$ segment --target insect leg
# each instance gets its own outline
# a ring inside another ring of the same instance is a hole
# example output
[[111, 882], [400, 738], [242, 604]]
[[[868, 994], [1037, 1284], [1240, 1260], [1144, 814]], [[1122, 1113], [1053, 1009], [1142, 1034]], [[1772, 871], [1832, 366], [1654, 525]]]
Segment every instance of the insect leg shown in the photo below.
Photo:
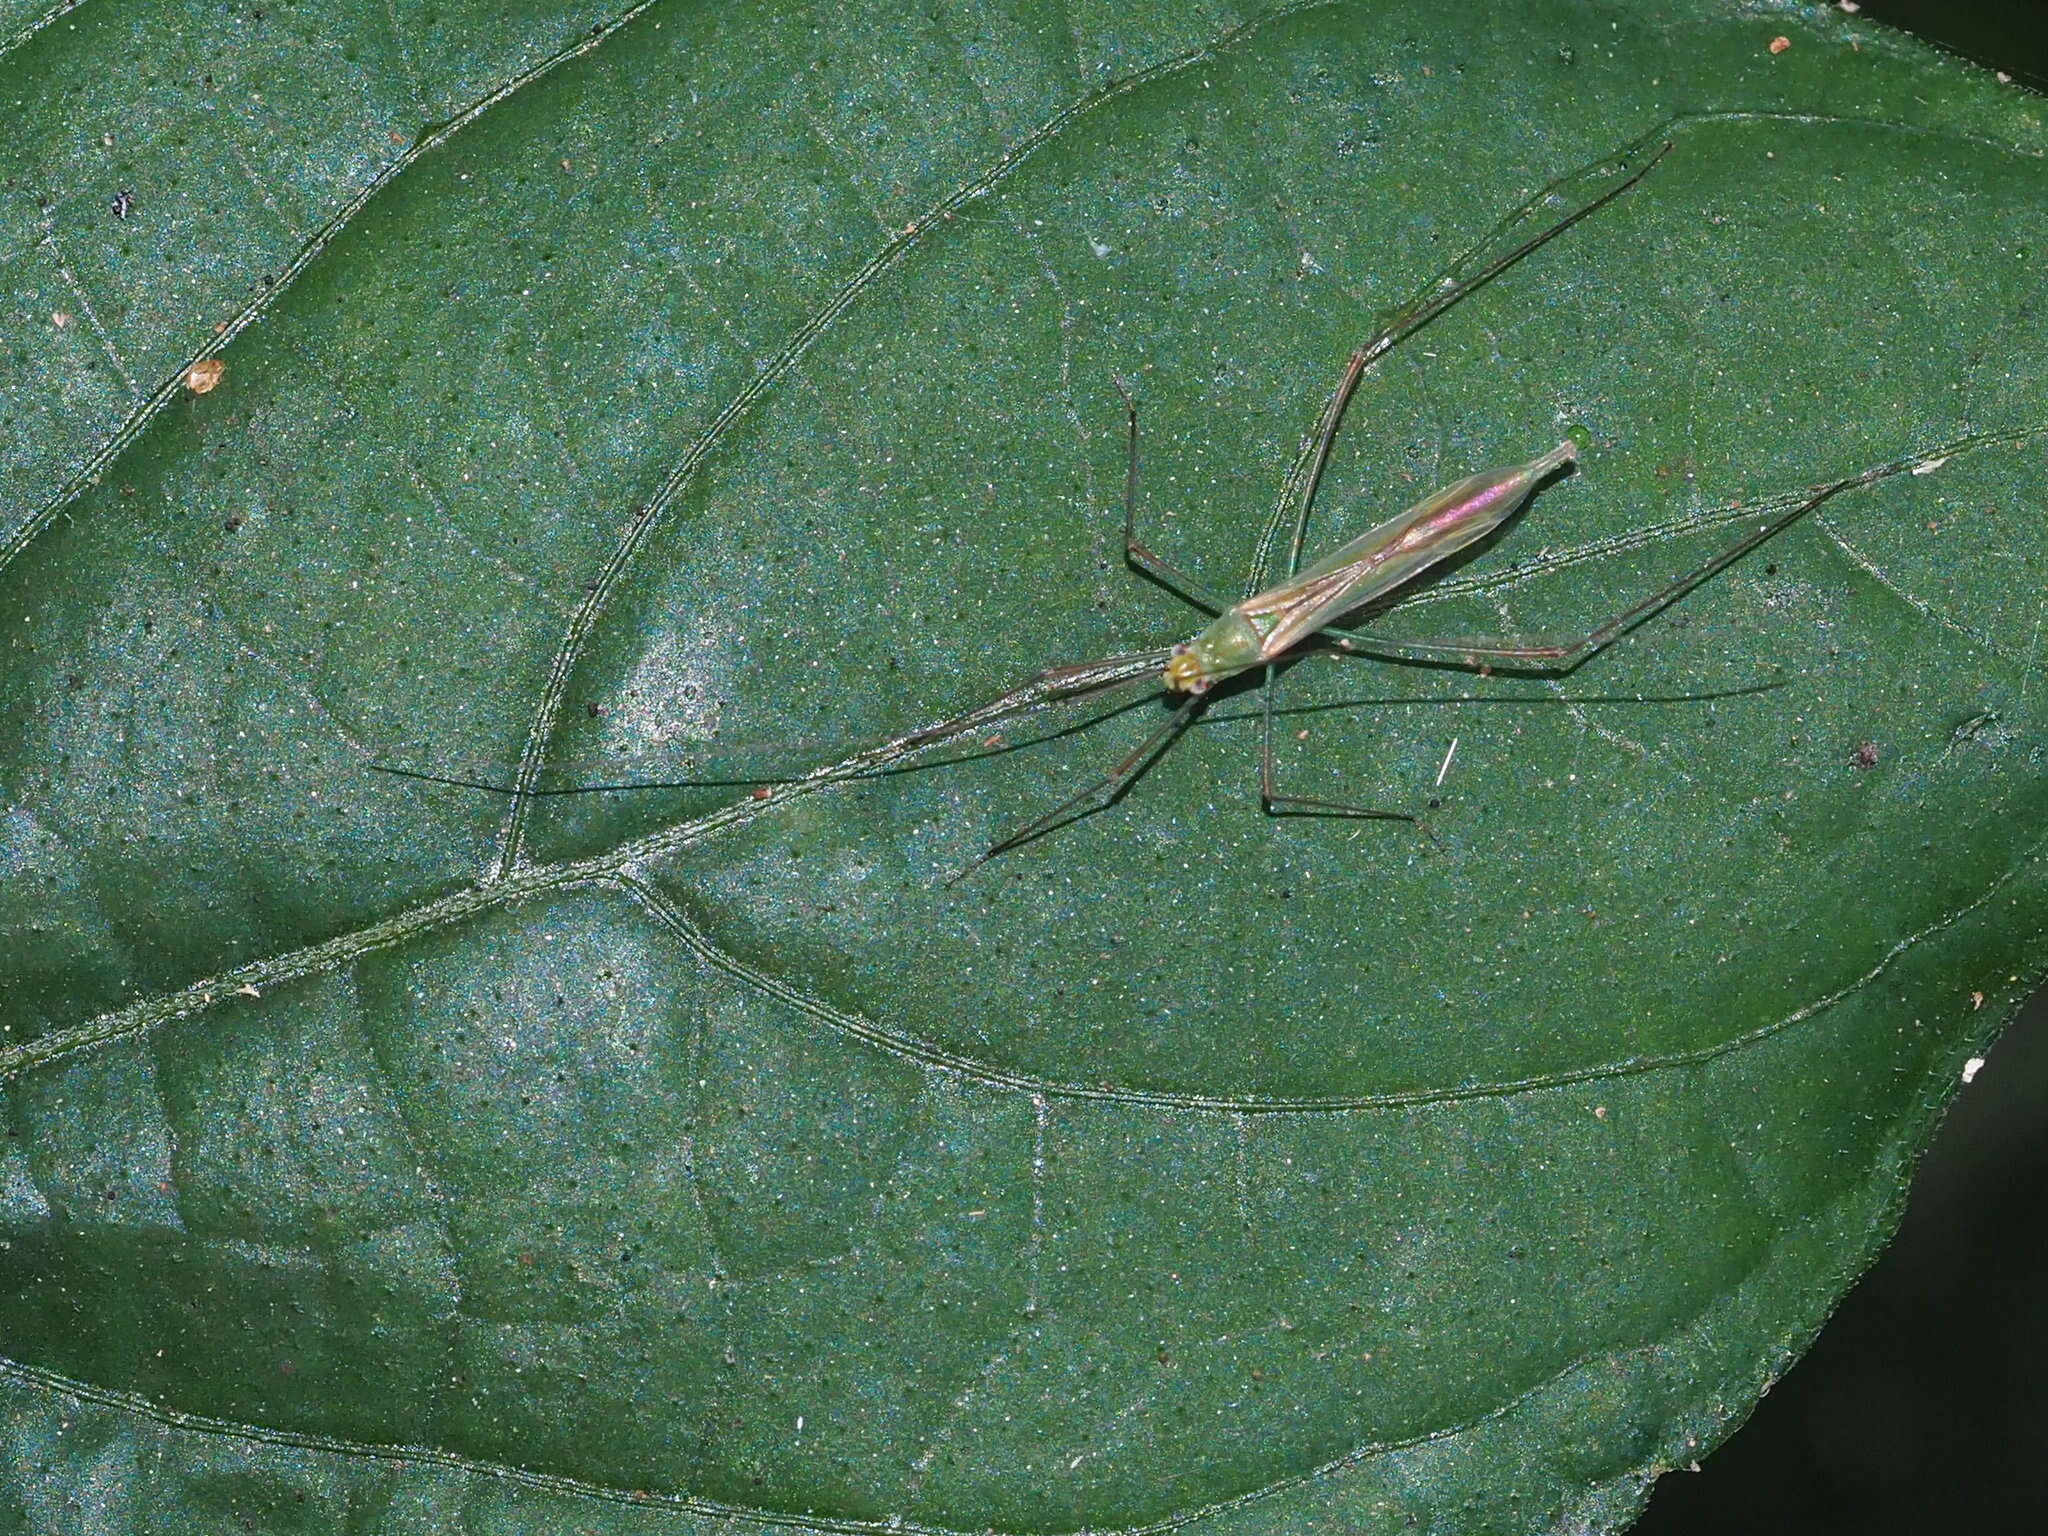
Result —
[[1410, 813], [1373, 808], [1324, 799], [1281, 794], [1277, 792], [1273, 750], [1274, 689], [1273, 678], [1274, 668], [1268, 666], [1266, 685], [1262, 691], [1261, 773], [1261, 804], [1267, 815], [1282, 816], [1291, 815], [1347, 817], [1359, 819], [1392, 820], [1419, 823], [1419, 818]]
[[1867, 485], [1912, 468], [1918, 459], [1895, 461], [1822, 486], [1696, 568], [1674, 580], [1590, 630], [1577, 635], [1540, 639], [1481, 638], [1441, 641], [1389, 639], [1332, 628], [1320, 632], [1343, 650], [1451, 661], [1473, 666], [1499, 661], [1528, 663], [1548, 671], [1568, 672], [1614, 640], [1668, 606], [1844, 491]]
[[[1311, 508], [1345, 411], [1366, 369], [1408, 335], [1545, 244], [1632, 189], [1670, 152], [1673, 143], [1665, 138], [1643, 164], [1618, 183], [1495, 256], [1493, 252], [1530, 219], [1562, 196], [1565, 188], [1587, 176], [1589, 170], [1577, 171], [1553, 183], [1509, 213], [1486, 237], [1418, 291], [1372, 337], [1355, 350], [1322, 413], [1307, 456], [1298, 460], [1282, 494], [1278, 517], [1292, 504], [1295, 513], [1287, 566], [1289, 576], [1298, 571]], [[1598, 165], [1627, 162], [1647, 145], [1647, 140], [1633, 144]], [[1263, 572], [1254, 570], [1253, 586], [1263, 585]]]
[[1128, 444], [1124, 499], [1124, 540], [1126, 561], [1195, 605], [1218, 615], [1231, 605], [1173, 564], [1152, 551], [1137, 538], [1135, 530], [1135, 507], [1137, 472], [1137, 416], [1134, 398], [1119, 376], [1111, 375], [1126, 408]]
[[[1647, 159], [1624, 179], [1500, 252], [1499, 246], [1588, 172], [1573, 172], [1514, 209], [1485, 238], [1415, 294], [1375, 334], [1353, 352], [1318, 421], [1308, 452], [1296, 462], [1265, 540], [1291, 505], [1293, 513], [1286, 568], [1290, 577], [1299, 571], [1310, 513], [1344, 415], [1366, 370], [1401, 340], [1529, 254], [1632, 189], [1672, 150], [1669, 139], [1659, 142]], [[1335, 815], [1416, 821], [1413, 815], [1309, 798], [1276, 794], [1272, 753], [1273, 673], [1269, 667], [1263, 703], [1261, 795], [1268, 814]], [[1650, 141], [1638, 141], [1613, 158], [1623, 166]], [[1263, 552], [1251, 575], [1254, 588], [1263, 583]], [[1323, 633], [1348, 643], [1355, 638], [1346, 631], [1328, 630]]]
[[1148, 763], [1184, 729], [1204, 700], [1204, 695], [1191, 693], [1170, 717], [1105, 774], [1040, 817], [1001, 838], [946, 881], [950, 885], [962, 879], [999, 854], [1033, 840], [1061, 824], [1099, 798], [1104, 806], [1112, 802], [1137, 770]]

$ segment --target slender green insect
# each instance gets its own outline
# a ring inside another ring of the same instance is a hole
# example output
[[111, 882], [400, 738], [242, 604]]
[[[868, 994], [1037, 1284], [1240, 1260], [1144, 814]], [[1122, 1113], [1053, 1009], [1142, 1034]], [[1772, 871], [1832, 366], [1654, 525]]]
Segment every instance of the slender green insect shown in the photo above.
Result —
[[[1286, 578], [1234, 603], [1218, 596], [1142, 543], [1136, 532], [1138, 437], [1136, 401], [1119, 377], [1127, 428], [1123, 531], [1126, 561], [1215, 618], [1184, 643], [1046, 668], [977, 708], [887, 740], [829, 767], [781, 779], [643, 781], [558, 787], [519, 787], [380, 764], [379, 771], [461, 787], [525, 796], [602, 793], [729, 783], [808, 785], [873, 774], [913, 752], [1051, 703], [1150, 680], [1181, 700], [1169, 717], [1107, 771], [1043, 814], [998, 839], [948, 880], [956, 882], [991, 859], [1113, 801], [1190, 725], [1217, 683], [1261, 669], [1270, 683], [1275, 666], [1316, 641], [1376, 656], [1430, 660], [1475, 668], [1518, 663], [1552, 674], [1564, 673], [1843, 491], [1912, 467], [1905, 460], [1820, 486], [1709, 560], [1584, 633], [1558, 639], [1395, 640], [1334, 625], [1499, 527], [1549, 478], [1573, 465], [1577, 450], [1570, 440], [1522, 464], [1482, 471], [1434, 492], [1396, 516], [1304, 567], [1302, 557], [1309, 515], [1346, 408], [1368, 368], [1396, 344], [1512, 265], [1635, 187], [1673, 148], [1667, 140], [1638, 143], [1600, 165], [1617, 173], [1647, 154], [1623, 179], [1496, 257], [1485, 254], [1586, 173], [1565, 177], [1512, 211], [1487, 239], [1424, 287], [1351, 357], [1291, 475], [1273, 528], [1293, 512]], [[1275, 689], [1263, 690], [1260, 795], [1267, 814], [1418, 821], [1410, 812], [1283, 794], [1276, 786], [1272, 745]]]

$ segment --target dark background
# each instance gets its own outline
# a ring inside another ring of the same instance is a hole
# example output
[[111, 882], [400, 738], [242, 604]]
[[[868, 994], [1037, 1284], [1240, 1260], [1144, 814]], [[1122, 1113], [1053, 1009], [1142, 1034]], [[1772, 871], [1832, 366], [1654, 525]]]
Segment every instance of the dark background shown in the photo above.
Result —
[[[1797, 1366], [1759, 1405], [1750, 1421], [1695, 1474], [1675, 1473], [1661, 1480], [1633, 1536], [1721, 1536], [1750, 1530], [1801, 1536], [2048, 1532], [2048, 1244], [2042, 1234], [2048, 1155], [2042, 1106], [2048, 1104], [2048, 992], [2043, 992], [2013, 1025], [1957, 1101], [1918, 1171], [1900, 1233]], [[1856, 20], [1894, 26], [2014, 77], [2016, 87], [2048, 91], [2048, 0], [1865, 0]]]
[[1856, 19], [1876, 22], [1914, 33], [1924, 41], [1997, 70], [2003, 70], [2037, 90], [2048, 89], [2048, 7], [2039, 0], [1864, 0]]

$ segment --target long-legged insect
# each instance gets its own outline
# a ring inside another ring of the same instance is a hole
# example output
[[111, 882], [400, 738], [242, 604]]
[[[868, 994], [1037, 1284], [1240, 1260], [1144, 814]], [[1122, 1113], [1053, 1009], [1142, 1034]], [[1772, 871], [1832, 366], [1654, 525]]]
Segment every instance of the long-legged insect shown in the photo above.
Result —
[[1126, 562], [1216, 617], [1182, 644], [1045, 668], [983, 705], [884, 741], [829, 767], [783, 779], [649, 781], [519, 789], [500, 783], [375, 763], [379, 772], [497, 793], [541, 796], [700, 786], [718, 781], [804, 786], [871, 774], [911, 753], [1050, 703], [1150, 680], [1182, 699], [1169, 717], [1104, 773], [1048, 811], [995, 841], [948, 882], [1116, 797], [1192, 723], [1215, 684], [1260, 669], [1268, 675], [1262, 710], [1260, 796], [1266, 813], [1417, 821], [1412, 813], [1279, 793], [1274, 775], [1272, 675], [1275, 665], [1318, 638], [1346, 651], [1480, 667], [1515, 662], [1552, 674], [1564, 673], [1843, 491], [1914, 467], [1903, 459], [1815, 488], [1710, 559], [1582, 634], [1548, 639], [1426, 641], [1380, 637], [1333, 626], [1448, 556], [1482, 539], [1515, 513], [1538, 486], [1576, 460], [1570, 440], [1524, 463], [1479, 472], [1434, 493], [1304, 568], [1301, 563], [1309, 515], [1345, 411], [1368, 367], [1397, 343], [1518, 261], [1634, 188], [1673, 147], [1666, 141], [1638, 143], [1610, 160], [1619, 170], [1647, 150], [1648, 158], [1625, 178], [1498, 256], [1483, 259], [1496, 243], [1585, 173], [1564, 177], [1511, 212], [1489, 237], [1423, 288], [1352, 355], [1290, 477], [1280, 516], [1292, 507], [1286, 578], [1235, 603], [1223, 599], [1142, 543], [1136, 532], [1137, 414], [1135, 401], [1119, 377], [1127, 430], [1123, 536]]

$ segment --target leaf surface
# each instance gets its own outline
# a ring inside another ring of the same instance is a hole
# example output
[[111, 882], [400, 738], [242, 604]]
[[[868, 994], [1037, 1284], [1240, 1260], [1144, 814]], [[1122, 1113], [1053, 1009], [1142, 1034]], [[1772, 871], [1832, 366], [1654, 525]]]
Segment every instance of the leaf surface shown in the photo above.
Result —
[[[1203, 12], [1177, 7], [567, 9], [25, 15], [0, 67], [33, 128], [11, 143], [0, 619], [0, 1109], [1, 1515], [38, 1531], [81, 1498], [92, 1529], [470, 1526], [482, 1531], [1620, 1529], [1655, 1475], [1710, 1448], [1798, 1352], [1891, 1227], [1908, 1168], [1959, 1074], [2042, 967], [2043, 327], [2048, 177], [2035, 101], [1847, 19], [1778, 7], [1475, 9], [1385, 3]], [[1503, 534], [1373, 622], [1387, 635], [1571, 634], [1628, 606], [1812, 486], [1915, 455], [1921, 468], [1848, 493], [1564, 679], [1317, 657], [1277, 680], [1286, 791], [1426, 813], [1430, 829], [1260, 813], [1256, 687], [1231, 691], [1119, 802], [948, 885], [947, 876], [1131, 750], [1160, 706], [1062, 706], [1006, 727], [998, 746], [850, 781], [517, 801], [372, 774], [396, 743], [572, 781], [731, 743], [781, 742], [797, 771], [974, 707], [1041, 665], [1172, 643], [1203, 619], [1121, 562], [1122, 375], [1140, 398], [1145, 539], [1226, 593], [1275, 562], [1275, 498], [1346, 356], [1389, 310], [1542, 186], [1648, 135], [1674, 146], [1649, 179], [1408, 338], [1366, 378], [1318, 500], [1311, 547], [1327, 548], [1450, 480], [1584, 434], [1592, 448]]]

